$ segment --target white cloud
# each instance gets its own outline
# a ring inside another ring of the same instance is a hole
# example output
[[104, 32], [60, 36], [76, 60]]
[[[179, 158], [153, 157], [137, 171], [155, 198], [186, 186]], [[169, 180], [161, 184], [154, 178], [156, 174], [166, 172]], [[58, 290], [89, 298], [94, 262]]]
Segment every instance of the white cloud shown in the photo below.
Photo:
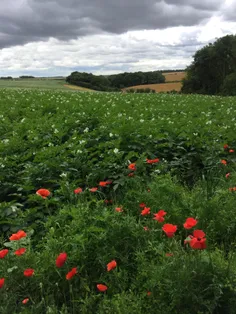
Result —
[[54, 38], [44, 41], [29, 43], [22, 46], [11, 47], [0, 50], [0, 66], [1, 72], [0, 76], [8, 75], [17, 76], [24, 74], [29, 74], [42, 76], [49, 75], [68, 75], [74, 70], [92, 72], [96, 74], [104, 74], [119, 73], [125, 71], [147, 71], [151, 70], [183, 68], [190, 64], [192, 57], [196, 50], [208, 43], [213, 42], [215, 38], [230, 34], [236, 33], [236, 22], [230, 22], [224, 21], [219, 15], [211, 18], [207, 23], [189, 27], [174, 27], [161, 30], [154, 30], [132, 31], [119, 35], [104, 34], [87, 36], [68, 41], [60, 41]]

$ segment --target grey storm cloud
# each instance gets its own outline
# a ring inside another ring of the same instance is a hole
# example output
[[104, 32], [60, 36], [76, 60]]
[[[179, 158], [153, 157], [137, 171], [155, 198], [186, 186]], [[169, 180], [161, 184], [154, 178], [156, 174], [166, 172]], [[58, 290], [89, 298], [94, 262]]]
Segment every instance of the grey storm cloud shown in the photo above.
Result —
[[210, 18], [215, 12], [219, 11], [222, 4], [222, 0], [147, 0], [41, 0], [0, 0], [0, 49], [7, 47], [24, 44], [41, 40], [47, 40], [51, 37], [66, 41], [71, 39], [75, 39], [80, 36], [102, 33], [109, 33], [120, 34], [131, 30], [154, 29], [163, 29], [168, 27], [181, 26], [191, 26], [196, 25], [206, 19]]

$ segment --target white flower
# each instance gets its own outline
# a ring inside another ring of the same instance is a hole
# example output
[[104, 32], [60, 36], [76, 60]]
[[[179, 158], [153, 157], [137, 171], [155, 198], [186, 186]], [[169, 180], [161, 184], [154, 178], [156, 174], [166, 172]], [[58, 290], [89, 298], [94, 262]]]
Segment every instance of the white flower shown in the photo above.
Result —
[[116, 155], [119, 151], [119, 150], [120, 149], [116, 148], [113, 150]]
[[143, 123], [145, 121], [142, 119], [140, 119], [140, 122]]
[[110, 135], [108, 136], [113, 137], [113, 134], [111, 133], [108, 134]]
[[67, 174], [63, 172], [64, 173], [60, 174], [60, 178], [61, 177], [64, 178], [62, 177], [67, 177]]
[[87, 126], [84, 130], [84, 133], [88, 133], [89, 132], [89, 128]]

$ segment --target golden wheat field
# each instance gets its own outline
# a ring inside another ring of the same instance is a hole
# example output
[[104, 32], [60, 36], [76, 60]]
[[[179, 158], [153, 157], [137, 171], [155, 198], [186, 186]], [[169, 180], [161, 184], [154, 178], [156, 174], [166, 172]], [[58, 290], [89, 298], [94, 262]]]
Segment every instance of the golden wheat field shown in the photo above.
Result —
[[173, 82], [175, 83], [170, 83], [156, 84], [138, 85], [123, 89], [124, 91], [130, 89], [138, 89], [149, 88], [156, 91], [157, 92], [166, 92], [174, 90], [176, 91], [180, 91], [182, 86], [182, 83], [180, 82]]
[[182, 86], [182, 81], [185, 77], [186, 76], [186, 72], [170, 72], [166, 73], [163, 73], [164, 77], [165, 75], [166, 83], [158, 84], [154, 84], [138, 85], [122, 89], [125, 90], [123, 91], [130, 89], [136, 89], [149, 88], [154, 90], [157, 92], [166, 92], [174, 90], [176, 91], [180, 91]]
[[163, 73], [164, 77], [165, 75], [166, 83], [171, 82], [178, 82], [182, 81], [185, 77], [186, 76], [186, 72], [171, 72], [167, 73]]

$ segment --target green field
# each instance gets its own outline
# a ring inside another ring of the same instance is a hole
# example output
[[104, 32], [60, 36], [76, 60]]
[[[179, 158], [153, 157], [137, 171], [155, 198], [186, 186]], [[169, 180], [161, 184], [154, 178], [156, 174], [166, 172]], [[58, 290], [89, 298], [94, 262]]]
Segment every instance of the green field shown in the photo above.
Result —
[[79, 90], [84, 91], [89, 90], [84, 88], [72, 85], [68, 85], [68, 84], [64, 79], [42, 78], [35, 78], [33, 79], [16, 79], [10, 80], [0, 79], [0, 89], [3, 88], [25, 89], [32, 89], [49, 90], [70, 91], [77, 91]]
[[[236, 233], [236, 183], [236, 139], [235, 135], [236, 97], [229, 98], [194, 95], [95, 93], [71, 93], [60, 91], [13, 89], [4, 89], [0, 90], [0, 242], [0, 313], [35, 313], [69, 313], [170, 314], [235, 314], [236, 300], [236, 257], [235, 253]], [[50, 195], [43, 198], [35, 193], [41, 188], [49, 190]], [[59, 253], [67, 253], [67, 260], [58, 264]], [[19, 238], [18, 230], [23, 230], [28, 234]], [[16, 250], [26, 248], [20, 257]], [[186, 218], [193, 218], [190, 223], [185, 224]]]

